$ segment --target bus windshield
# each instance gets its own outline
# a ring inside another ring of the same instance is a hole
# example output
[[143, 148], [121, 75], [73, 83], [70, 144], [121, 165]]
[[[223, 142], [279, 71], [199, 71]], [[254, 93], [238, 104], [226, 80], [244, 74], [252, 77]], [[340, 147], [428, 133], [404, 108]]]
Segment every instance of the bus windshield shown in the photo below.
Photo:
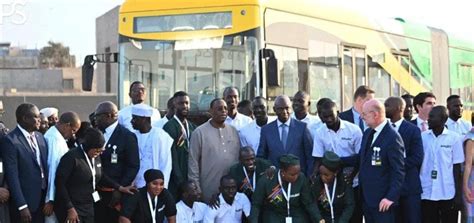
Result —
[[230, 86], [238, 87], [241, 99], [253, 98], [257, 92], [256, 86], [258, 67], [258, 42], [256, 36], [240, 34], [220, 37], [174, 41], [144, 40], [133, 39], [121, 36], [119, 50], [119, 74], [120, 96], [119, 101], [121, 107], [131, 104], [128, 95], [130, 82], [139, 81], [144, 83], [147, 89], [147, 102], [152, 106], [162, 110], [166, 109], [167, 100], [177, 91], [185, 91], [189, 94], [191, 101], [191, 111], [207, 111], [212, 100], [217, 97], [221, 97], [225, 87]]

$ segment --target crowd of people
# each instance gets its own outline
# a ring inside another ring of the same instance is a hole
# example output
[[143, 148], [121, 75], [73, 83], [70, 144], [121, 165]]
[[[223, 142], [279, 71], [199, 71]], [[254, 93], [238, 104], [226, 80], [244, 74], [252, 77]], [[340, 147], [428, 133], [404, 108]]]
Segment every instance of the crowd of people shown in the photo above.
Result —
[[167, 112], [162, 118], [158, 111], [145, 103], [146, 91], [143, 83], [134, 81], [129, 88], [132, 104], [120, 110], [110, 101], [100, 103], [85, 122], [73, 111], [59, 113], [58, 109], [50, 107], [39, 110], [33, 103], [20, 104], [16, 110], [17, 127], [10, 131], [3, 129], [0, 141], [0, 222], [59, 222], [78, 223], [101, 222], [175, 223], [201, 222], [302, 223], [308, 222], [323, 223], [362, 223], [363, 219], [368, 223], [393, 222], [414, 223], [457, 222], [459, 211], [464, 222], [474, 222], [474, 180], [473, 161], [474, 151], [474, 130], [471, 123], [463, 119], [463, 101], [458, 95], [450, 95], [446, 101], [447, 107], [436, 105], [436, 95], [423, 91], [415, 96], [390, 97], [383, 101], [375, 99], [376, 92], [366, 86], [359, 86], [354, 93], [353, 107], [340, 113], [336, 102], [328, 98], [319, 99], [316, 104], [317, 115], [310, 114], [311, 98], [305, 91], [298, 91], [294, 96], [280, 95], [274, 99], [273, 110], [276, 116], [269, 116], [267, 102], [264, 97], [256, 97], [251, 101], [239, 102], [239, 90], [233, 87], [225, 87], [222, 98], [211, 100], [209, 107], [210, 119], [198, 126], [188, 120], [191, 102], [187, 92], [178, 91], [169, 99]]

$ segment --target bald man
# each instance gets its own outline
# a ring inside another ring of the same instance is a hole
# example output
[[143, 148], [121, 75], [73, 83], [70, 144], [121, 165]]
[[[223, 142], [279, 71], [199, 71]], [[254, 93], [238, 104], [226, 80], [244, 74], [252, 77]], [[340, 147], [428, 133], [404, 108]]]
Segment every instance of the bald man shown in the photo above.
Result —
[[422, 191], [420, 177], [420, 169], [422, 165], [424, 153], [420, 129], [415, 125], [405, 119], [404, 120], [405, 104], [405, 100], [400, 97], [389, 97], [384, 103], [386, 110], [386, 116], [390, 121], [392, 126], [400, 135], [404, 143], [405, 155], [405, 177], [401, 192], [396, 216], [397, 222], [414, 223], [421, 222], [421, 195]]
[[404, 165], [404, 145], [401, 137], [391, 126], [386, 120], [384, 104], [374, 99], [371, 99], [364, 103], [361, 115], [368, 127], [363, 136], [360, 153], [360, 163], [359, 184], [362, 192], [363, 210], [366, 222], [369, 223], [381, 222], [388, 223], [395, 222], [395, 214], [394, 207], [398, 202], [399, 197], [405, 174]]
[[[134, 133], [130, 132], [127, 128], [118, 123], [118, 110], [116, 105], [109, 101], [99, 103], [95, 111], [95, 123], [98, 129], [104, 132], [105, 144], [105, 149], [101, 156], [103, 173], [122, 186], [127, 186], [131, 185], [137, 174], [140, 166], [137, 139]], [[119, 203], [121, 196], [121, 192], [112, 185], [106, 185], [98, 189], [101, 200], [95, 204], [95, 222], [118, 222], [118, 213], [114, 207]]]
[[288, 96], [282, 95], [276, 98], [273, 109], [277, 116], [278, 119], [262, 127], [259, 147], [257, 151], [257, 155], [258, 157], [270, 160], [273, 165], [279, 167], [279, 163], [278, 160], [281, 155], [292, 154], [299, 157], [302, 172], [307, 174], [308, 177], [312, 172], [313, 162], [312, 152], [313, 144], [311, 135], [306, 123], [297, 120], [290, 117], [292, 104]]

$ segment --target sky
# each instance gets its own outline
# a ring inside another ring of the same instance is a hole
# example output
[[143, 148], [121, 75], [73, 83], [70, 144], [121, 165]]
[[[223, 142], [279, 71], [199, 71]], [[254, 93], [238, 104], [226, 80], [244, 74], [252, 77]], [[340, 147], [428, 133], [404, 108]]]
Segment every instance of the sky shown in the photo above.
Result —
[[[28, 48], [39, 49], [47, 44], [49, 40], [62, 43], [70, 48], [71, 54], [76, 55], [77, 66], [81, 64], [84, 56], [95, 53], [95, 19], [123, 2], [123, 0], [0, 0], [0, 42], [11, 42], [13, 46], [19, 46]], [[382, 1], [372, 0], [317, 0], [327, 4], [340, 6], [360, 12], [370, 17], [379, 18], [392, 18], [399, 17], [411, 22], [418, 23], [442, 29], [449, 33], [474, 42], [474, 12], [474, 1], [468, 0], [433, 1], [425, 0], [386, 0]]]

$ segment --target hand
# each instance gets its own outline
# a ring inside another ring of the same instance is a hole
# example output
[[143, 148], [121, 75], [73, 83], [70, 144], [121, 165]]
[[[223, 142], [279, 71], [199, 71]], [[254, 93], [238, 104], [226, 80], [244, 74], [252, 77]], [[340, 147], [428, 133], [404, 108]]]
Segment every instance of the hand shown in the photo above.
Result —
[[269, 180], [273, 179], [274, 176], [276, 172], [276, 168], [275, 166], [271, 166], [265, 170], [265, 175]]
[[48, 201], [43, 208], [43, 212], [45, 216], [49, 216], [52, 215], [53, 211], [53, 203], [52, 201]]
[[318, 222], [321, 223], [325, 223], [325, 221], [326, 220], [322, 219]]
[[76, 223], [80, 222], [78, 215], [75, 209], [76, 208], [70, 208], [69, 210], [68, 208], [66, 222], [69, 223]]
[[220, 207], [219, 194], [220, 193], [215, 193], [217, 194], [213, 194], [209, 202], [209, 206], [214, 209], [218, 209]]
[[8, 201], [10, 195], [8, 190], [5, 188], [0, 188], [0, 203], [4, 203]]
[[138, 191], [136, 187], [132, 185], [125, 187], [120, 186], [119, 189], [119, 191], [126, 194], [130, 194], [132, 195], [136, 192]]
[[22, 209], [20, 212], [21, 221], [24, 223], [27, 223], [32, 222], [32, 217], [30, 213], [28, 206], [27, 208]]
[[394, 202], [389, 200], [385, 198], [384, 199], [383, 198], [379, 204], [379, 212], [383, 212], [388, 211], [391, 206], [393, 203]]
[[467, 202], [472, 203], [474, 202], [474, 197], [472, 195], [471, 191], [469, 187], [463, 187], [463, 190], [465, 198]]
[[119, 216], [118, 222], [121, 223], [131, 223], [130, 219], [127, 218], [123, 216]]

